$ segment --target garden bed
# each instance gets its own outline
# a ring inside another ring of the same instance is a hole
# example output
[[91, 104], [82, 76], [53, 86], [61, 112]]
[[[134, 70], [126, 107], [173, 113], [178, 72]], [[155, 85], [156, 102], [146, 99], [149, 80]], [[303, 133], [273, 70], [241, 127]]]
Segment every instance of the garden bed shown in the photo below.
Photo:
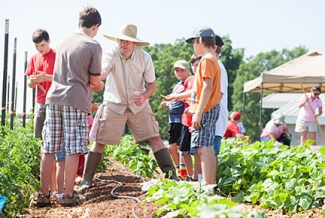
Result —
[[[143, 205], [139, 204], [134, 200], [130, 199], [122, 199], [116, 198], [111, 195], [111, 190], [118, 184], [114, 183], [98, 182], [91, 188], [87, 194], [88, 200], [81, 204], [73, 207], [62, 207], [54, 202], [51, 206], [43, 208], [38, 208], [35, 206], [25, 210], [24, 217], [98, 217], [130, 218], [134, 217], [132, 213], [133, 207], [136, 216], [144, 218], [157, 217], [156, 214], [158, 207], [154, 206], [153, 202], [147, 203]], [[101, 179], [108, 180], [117, 180], [123, 183], [123, 186], [114, 192], [116, 195], [138, 197], [141, 201], [145, 198], [143, 196], [144, 192], [141, 189], [143, 180], [137, 176], [128, 174], [128, 170], [123, 171], [124, 167], [115, 161], [111, 161], [112, 164], [108, 166], [108, 169], [102, 174]], [[283, 215], [282, 218], [301, 217], [315, 217], [313, 218], [322, 217], [320, 208], [306, 211], [302, 213], [294, 215]], [[263, 210], [256, 205], [248, 204], [239, 204], [243, 206], [243, 213], [255, 210]], [[267, 210], [263, 209], [268, 217], [278, 218], [278, 211]], [[79, 189], [77, 185], [75, 189]]]

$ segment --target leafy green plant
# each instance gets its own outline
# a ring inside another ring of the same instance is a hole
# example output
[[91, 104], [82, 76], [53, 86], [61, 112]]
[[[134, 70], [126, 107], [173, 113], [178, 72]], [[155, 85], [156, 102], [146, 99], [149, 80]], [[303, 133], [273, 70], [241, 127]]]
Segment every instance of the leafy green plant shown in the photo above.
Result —
[[217, 174], [217, 181], [220, 194], [227, 196], [233, 196], [236, 202], [249, 202], [260, 205], [265, 208], [276, 209], [282, 208], [289, 213], [295, 213], [317, 207], [321, 206], [325, 198], [325, 173], [324, 168], [325, 152], [325, 148], [321, 148], [318, 153], [310, 150], [311, 141], [307, 141], [307, 144], [303, 146], [296, 146], [290, 149], [286, 147], [280, 147], [279, 149], [273, 148], [273, 143], [261, 143], [257, 142], [252, 145], [237, 146], [238, 142], [226, 141], [222, 144], [222, 149], [219, 156], [219, 166]]
[[141, 150], [140, 145], [135, 143], [132, 135], [126, 135], [122, 137], [120, 145], [112, 146], [105, 146], [105, 156], [111, 156], [118, 161], [123, 164], [129, 167], [135, 174], [150, 178], [154, 177], [154, 172], [159, 173], [155, 169], [159, 166], [152, 156], [146, 154]]
[[8, 199], [3, 210], [4, 215], [9, 216], [15, 216], [18, 214], [22, 213], [24, 207], [29, 207], [33, 196], [34, 192], [39, 189], [39, 183], [38, 179], [40, 162], [40, 141], [33, 137], [33, 129], [29, 127], [25, 128], [21, 127], [16, 127], [12, 130], [9, 130], [8, 126], [2, 126], [2, 134], [0, 140], [0, 195], [8, 197]]
[[261, 211], [254, 211], [249, 213], [241, 214], [240, 212], [242, 208], [235, 203], [225, 198], [218, 195], [209, 195], [206, 193], [214, 187], [214, 185], [207, 185], [197, 182], [186, 182], [184, 181], [176, 182], [172, 180], [165, 179], [161, 181], [152, 180], [144, 184], [143, 190], [147, 192], [146, 197], [142, 202], [143, 205], [147, 202], [154, 201], [155, 206], [162, 205], [157, 211], [157, 215], [167, 218], [172, 217], [203, 217], [207, 218], [211, 217], [251, 217], [262, 218], [266, 217], [265, 213]]

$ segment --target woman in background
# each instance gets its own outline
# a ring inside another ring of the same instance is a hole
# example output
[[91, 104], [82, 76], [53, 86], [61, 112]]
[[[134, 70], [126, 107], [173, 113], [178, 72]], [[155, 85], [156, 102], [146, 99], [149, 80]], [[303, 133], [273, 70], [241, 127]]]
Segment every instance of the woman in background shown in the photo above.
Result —
[[307, 138], [307, 131], [309, 134], [309, 138], [313, 140], [314, 140], [313, 145], [316, 145], [316, 137], [317, 127], [316, 120], [318, 116], [322, 115], [322, 102], [319, 96], [321, 93], [321, 87], [316, 84], [311, 88], [311, 92], [306, 94], [302, 97], [300, 102], [299, 105], [300, 110], [297, 118], [295, 130], [296, 132], [300, 132], [300, 140], [301, 140], [300, 144], [302, 145], [306, 142]]

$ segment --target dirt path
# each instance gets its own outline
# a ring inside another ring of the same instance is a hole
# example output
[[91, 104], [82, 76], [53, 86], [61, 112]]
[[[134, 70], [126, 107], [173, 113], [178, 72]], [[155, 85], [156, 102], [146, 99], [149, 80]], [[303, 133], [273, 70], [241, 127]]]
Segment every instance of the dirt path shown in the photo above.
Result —
[[[110, 183], [98, 181], [87, 193], [87, 200], [80, 205], [72, 207], [62, 207], [53, 203], [52, 203], [50, 207], [41, 208], [33, 207], [25, 210], [23, 217], [80, 217], [84, 218], [89, 217], [104, 218], [134, 218], [132, 211], [134, 207], [134, 213], [137, 217], [146, 218], [157, 217], [156, 215], [157, 208], [151, 203], [147, 203], [143, 205], [138, 204], [137, 201], [131, 199], [117, 198], [113, 197], [111, 194], [112, 189], [118, 185], [118, 184], [112, 182]], [[130, 196], [138, 198], [142, 201], [144, 199], [143, 194], [145, 194], [141, 191], [142, 183], [142, 179], [121, 171], [124, 168], [119, 164], [113, 161], [112, 164], [108, 166], [108, 169], [102, 174], [101, 179], [106, 180], [116, 180], [122, 182], [123, 186], [116, 189], [115, 194], [122, 196]], [[321, 213], [321, 209], [315, 209], [313, 210], [307, 211], [302, 214], [293, 216], [283, 215], [283, 218], [299, 217], [307, 218], [308, 217], [318, 218], [322, 217]], [[242, 204], [244, 207], [244, 211], [249, 211], [258, 209], [256, 206], [247, 204]], [[271, 211], [265, 210], [268, 217], [278, 218], [277, 211]]]

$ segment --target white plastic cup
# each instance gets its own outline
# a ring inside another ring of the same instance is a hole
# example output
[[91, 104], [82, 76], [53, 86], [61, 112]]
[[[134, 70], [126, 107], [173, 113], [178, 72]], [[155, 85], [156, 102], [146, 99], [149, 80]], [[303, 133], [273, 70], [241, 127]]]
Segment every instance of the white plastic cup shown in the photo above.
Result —
[[142, 94], [141, 93], [140, 91], [134, 91], [134, 95], [138, 97]]

